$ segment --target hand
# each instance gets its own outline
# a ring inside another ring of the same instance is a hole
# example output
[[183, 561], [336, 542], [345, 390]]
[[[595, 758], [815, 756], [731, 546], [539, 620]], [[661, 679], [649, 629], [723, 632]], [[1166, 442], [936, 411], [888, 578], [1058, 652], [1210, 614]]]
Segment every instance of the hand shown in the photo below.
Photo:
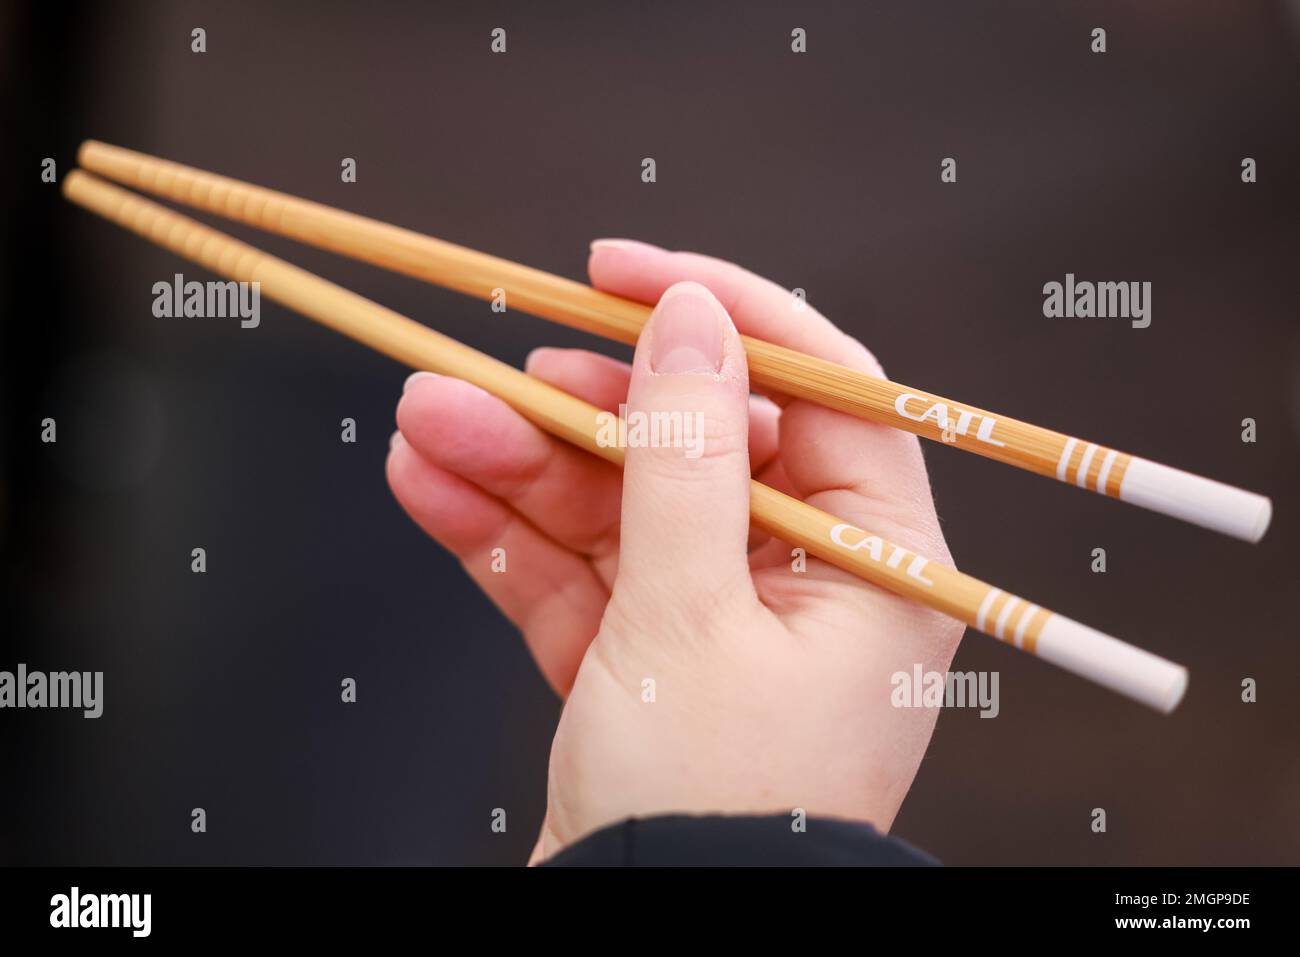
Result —
[[[792, 812], [863, 820], [887, 832], [909, 788], [934, 728], [937, 710], [892, 707], [890, 677], [898, 671], [946, 671], [963, 631], [962, 625], [812, 558], [795, 572], [790, 545], [749, 532], [749, 475], [942, 564], [950, 564], [916, 437], [805, 402], [750, 396], [745, 356], [737, 330], [875, 375], [884, 375], [869, 351], [778, 286], [723, 261], [622, 240], [594, 242], [588, 268], [596, 288], [657, 306], [638, 343], [632, 366], [580, 350], [537, 349], [528, 359], [526, 371], [601, 408], [702, 413], [706, 442], [698, 458], [683, 448], [628, 448], [624, 471], [545, 434], [501, 401], [465, 382], [424, 373], [412, 376], [399, 403], [387, 478], [398, 500], [420, 526], [459, 557], [467, 571], [521, 631], [544, 676], [566, 701], [551, 750], [546, 819], [534, 861], [625, 817], [659, 814]], [[507, 572], [490, 570], [495, 548], [506, 549]]]

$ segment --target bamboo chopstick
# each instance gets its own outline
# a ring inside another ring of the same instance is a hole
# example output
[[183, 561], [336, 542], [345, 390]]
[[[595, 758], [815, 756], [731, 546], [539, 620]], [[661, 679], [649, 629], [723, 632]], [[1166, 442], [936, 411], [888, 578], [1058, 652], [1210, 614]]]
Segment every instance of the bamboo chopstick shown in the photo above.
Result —
[[[1270, 524], [1272, 508], [1267, 497], [857, 371], [751, 337], [743, 337], [751, 380], [756, 386], [816, 402], [1049, 477], [1252, 542], [1258, 542]], [[538, 316], [633, 345], [652, 307], [604, 293], [573, 281], [385, 223], [208, 172], [95, 141], [85, 141], [79, 151], [79, 164], [93, 172], [144, 191], [483, 299], [492, 299], [494, 289], [505, 289], [511, 305]]]
[[[624, 451], [597, 442], [601, 410], [505, 364], [313, 274], [86, 173], [74, 169], [63, 182], [66, 198], [230, 280], [259, 283], [264, 295], [405, 364], [462, 378], [500, 397], [542, 429], [621, 466]], [[956, 618], [981, 631], [1167, 714], [1179, 703], [1187, 684], [1187, 669], [947, 567], [939, 565], [758, 482], [751, 481], [751, 515], [754, 525], [870, 582]]]

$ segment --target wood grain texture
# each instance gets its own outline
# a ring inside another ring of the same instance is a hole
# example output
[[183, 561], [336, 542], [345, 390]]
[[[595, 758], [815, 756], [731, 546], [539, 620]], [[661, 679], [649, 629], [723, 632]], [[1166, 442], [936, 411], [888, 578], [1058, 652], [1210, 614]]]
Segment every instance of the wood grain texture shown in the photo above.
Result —
[[[460, 377], [498, 396], [543, 430], [620, 466], [624, 450], [604, 445], [598, 440], [602, 410], [378, 304], [289, 263], [84, 172], [74, 170], [64, 181], [63, 191], [69, 200], [229, 280], [260, 283], [261, 294], [411, 367]], [[935, 609], [985, 633], [1033, 653], [1041, 631], [1052, 613], [948, 566], [940, 565], [754, 480], [751, 484], [751, 520], [757, 527], [871, 583]], [[1000, 614], [1008, 601], [1016, 602], [1007, 615]]]
[[[505, 289], [510, 306], [551, 321], [633, 345], [652, 308], [548, 273], [409, 230], [248, 183], [96, 141], [85, 142], [78, 156], [83, 168], [140, 190], [489, 301], [495, 289]], [[1058, 477], [1058, 466], [1069, 436], [820, 359], [743, 335], [753, 385], [808, 400], [1049, 477]], [[1127, 456], [1123, 456], [1104, 487], [1097, 488], [1096, 472], [1109, 449], [1100, 448], [1084, 488], [1117, 498]], [[1086, 443], [1076, 440], [1075, 470]], [[1078, 485], [1074, 471], [1060, 480]]]

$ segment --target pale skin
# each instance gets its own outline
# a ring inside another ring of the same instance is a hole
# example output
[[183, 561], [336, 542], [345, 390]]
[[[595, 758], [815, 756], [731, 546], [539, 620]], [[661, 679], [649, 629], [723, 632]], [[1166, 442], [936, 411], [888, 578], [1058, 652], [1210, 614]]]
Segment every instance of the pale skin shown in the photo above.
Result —
[[[941, 563], [950, 564], [917, 438], [803, 401], [751, 396], [738, 331], [879, 376], [883, 371], [869, 351], [782, 288], [727, 262], [626, 240], [599, 240], [588, 259], [591, 282], [602, 290], [658, 306], [640, 338], [632, 366], [582, 350], [538, 349], [528, 358], [527, 372], [606, 410], [702, 412], [706, 423], [704, 454], [692, 459], [680, 448], [628, 448], [624, 471], [545, 434], [500, 400], [460, 380], [418, 372], [406, 384], [387, 467], [389, 486], [412, 519], [459, 558], [468, 573], [520, 630], [543, 675], [565, 702], [550, 755], [547, 813], [532, 861], [549, 857], [589, 833], [632, 816], [794, 812], [864, 821], [888, 832], [933, 734], [937, 710], [892, 706], [892, 674], [947, 670], [964, 626], [810, 557], [804, 567], [789, 545], [749, 531], [748, 481], [752, 477]], [[491, 571], [495, 548], [506, 549], [507, 573]]]

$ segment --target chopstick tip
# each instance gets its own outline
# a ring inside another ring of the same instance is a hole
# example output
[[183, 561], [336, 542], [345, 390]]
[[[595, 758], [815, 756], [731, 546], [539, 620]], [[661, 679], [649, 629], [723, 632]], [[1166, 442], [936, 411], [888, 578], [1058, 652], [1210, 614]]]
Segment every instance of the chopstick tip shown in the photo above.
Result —
[[72, 199], [78, 187], [87, 175], [81, 168], [74, 168], [65, 175], [62, 181], [61, 188], [61, 192], [65, 198]]
[[92, 139], [87, 139], [82, 141], [77, 151], [77, 163], [84, 168], [87, 164], [87, 157], [98, 147], [103, 145], [99, 141]]
[[1250, 539], [1251, 543], [1258, 543], [1264, 536], [1271, 524], [1273, 509], [1271, 499], [1261, 496]]
[[1179, 706], [1187, 690], [1189, 679], [1189, 673], [1185, 667], [1179, 667], [1170, 686], [1166, 691], [1163, 700], [1160, 704], [1158, 710], [1163, 714], [1169, 715]]

